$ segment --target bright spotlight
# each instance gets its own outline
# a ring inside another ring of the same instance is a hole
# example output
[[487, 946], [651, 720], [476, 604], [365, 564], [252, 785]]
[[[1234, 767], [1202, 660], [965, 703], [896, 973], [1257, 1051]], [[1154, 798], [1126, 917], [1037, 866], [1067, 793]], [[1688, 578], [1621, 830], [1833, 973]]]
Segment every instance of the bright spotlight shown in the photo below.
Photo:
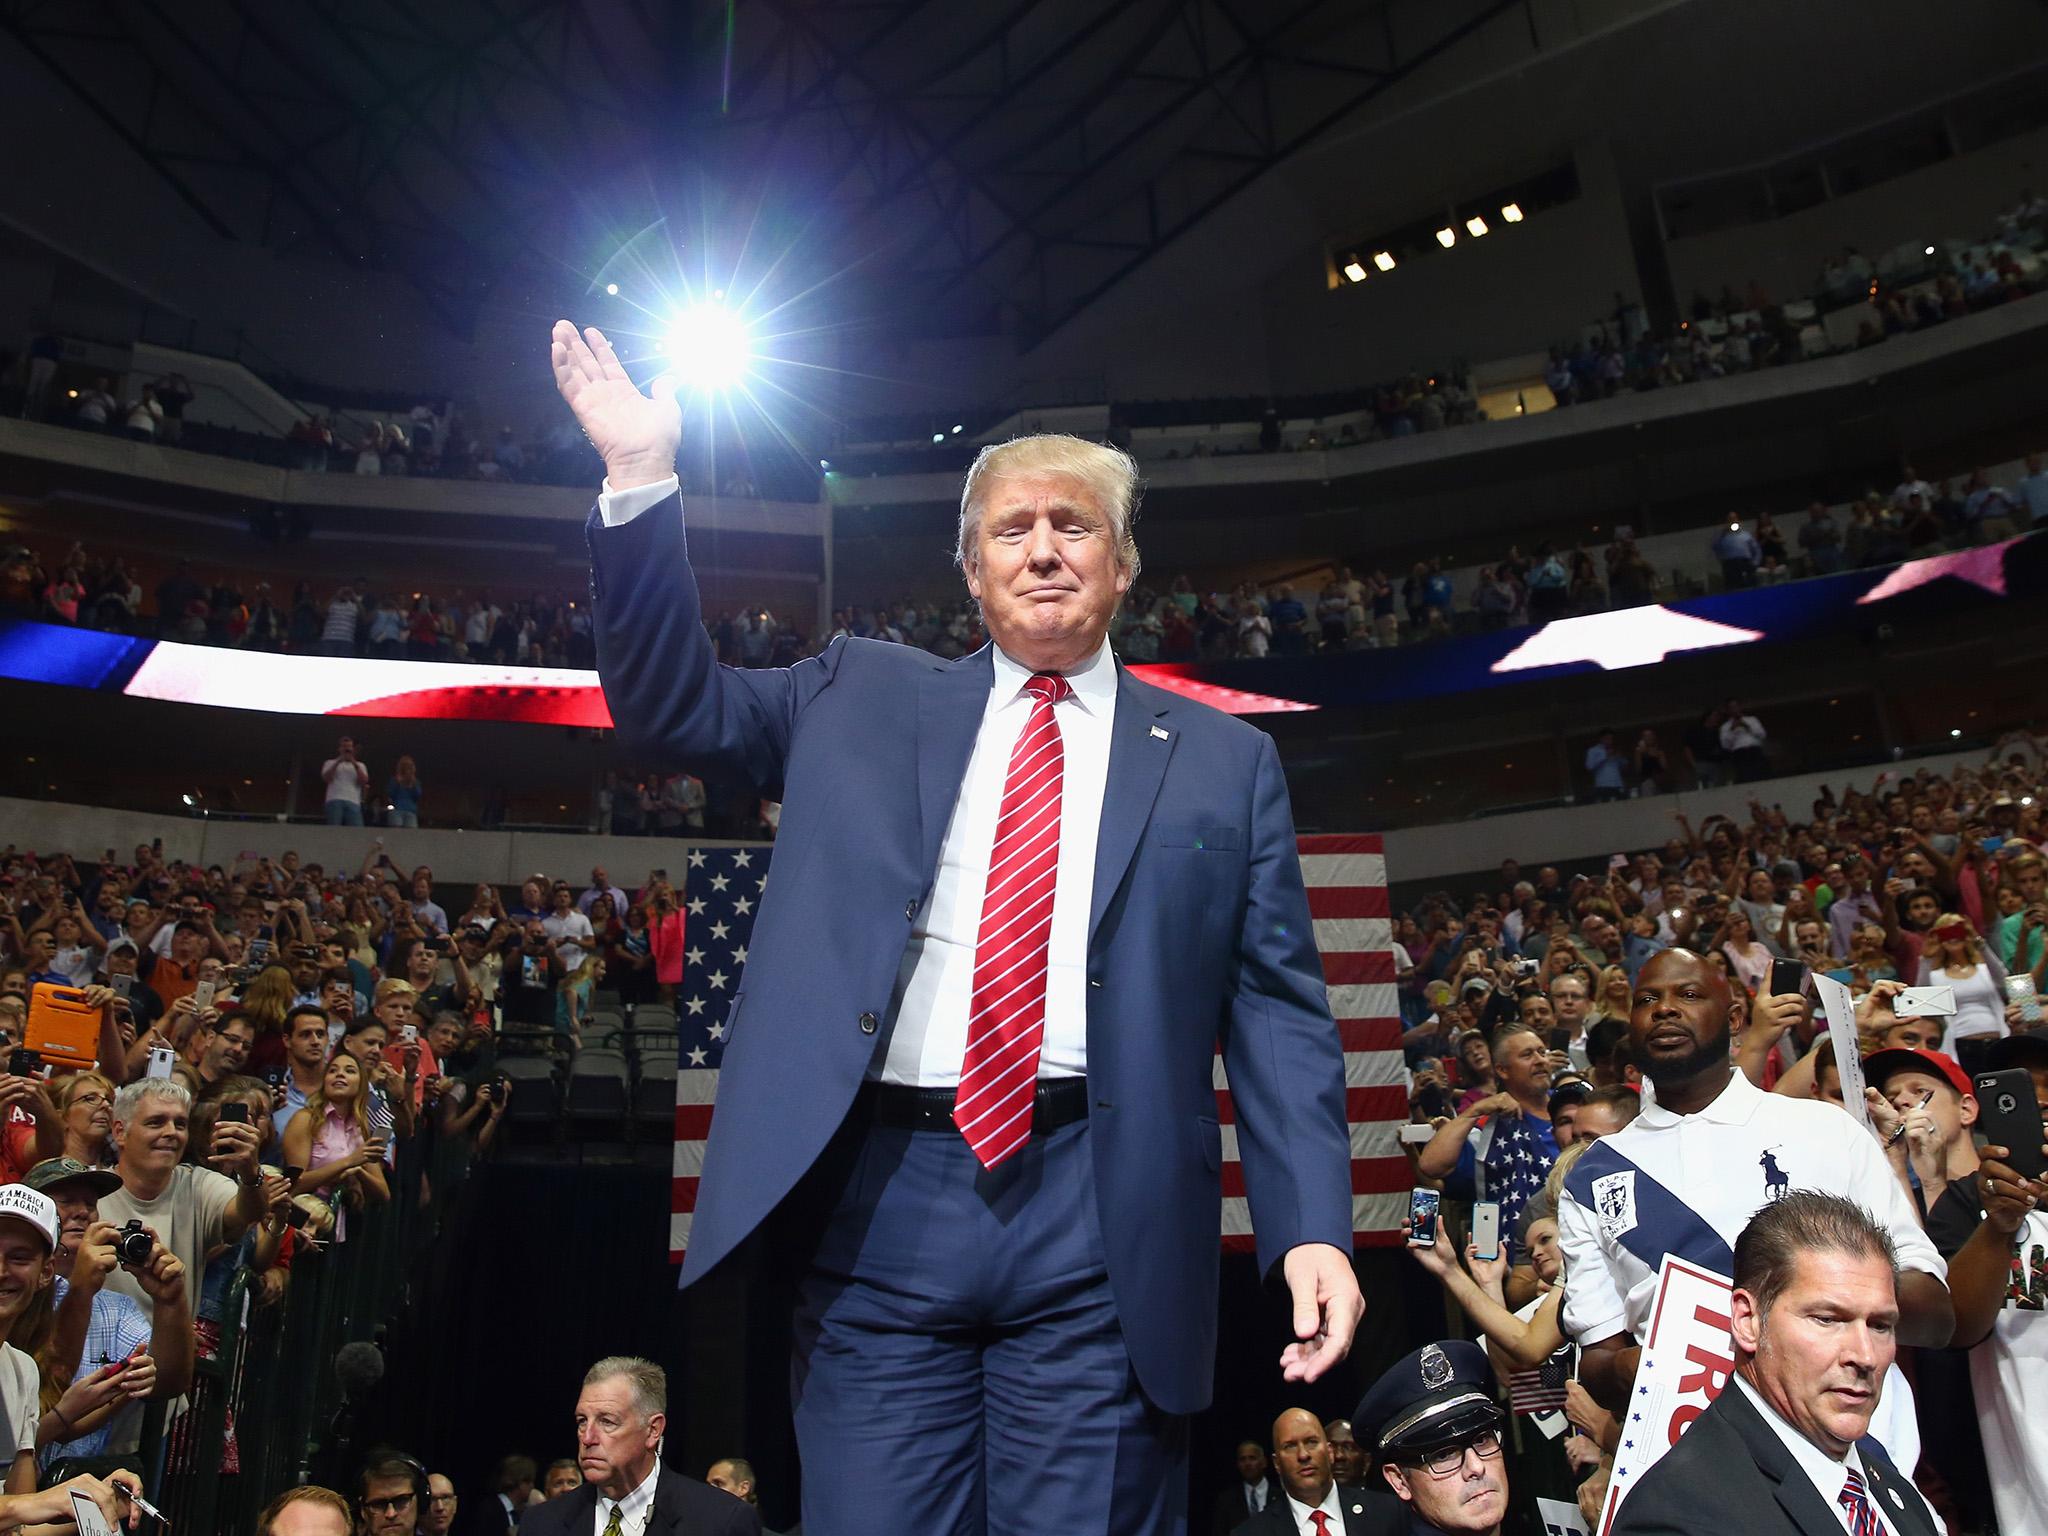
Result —
[[1931, 244], [1925, 247], [1924, 255], [1931, 257], [1936, 253], [1936, 247]]
[[964, 431], [964, 424], [955, 424], [951, 429], [952, 435], [961, 435]]
[[1374, 265], [1383, 273], [1393, 270], [1396, 264], [1395, 259], [1390, 252], [1382, 251], [1375, 254], [1373, 258]]
[[1365, 281], [1368, 275], [1366, 267], [1354, 256], [1346, 262], [1342, 268], [1343, 275], [1351, 282], [1358, 283]]
[[1518, 223], [1523, 221], [1524, 214], [1517, 203], [1510, 203], [1502, 206], [1501, 213], [1503, 221], [1507, 223]]
[[1436, 231], [1436, 239], [1441, 246], [1447, 249], [1453, 246], [1456, 238], [1456, 234], [1453, 228], [1446, 226]]
[[605, 291], [608, 296], [617, 296], [619, 292], [619, 286], [615, 283], [607, 283]]
[[935, 432], [932, 436], [932, 442], [935, 444], [942, 444], [945, 440], [946, 435], [942, 432]]
[[819, 466], [822, 471], [830, 471], [831, 467], [830, 461], [826, 459], [819, 459]]
[[744, 377], [750, 357], [750, 344], [745, 325], [738, 315], [719, 304], [699, 304], [686, 311], [669, 329], [663, 346], [656, 348], [672, 359], [681, 381], [690, 387], [707, 392], [733, 387]]
[[1467, 231], [1474, 237], [1480, 237], [1488, 233], [1488, 227], [1482, 216], [1475, 215], [1466, 221]]

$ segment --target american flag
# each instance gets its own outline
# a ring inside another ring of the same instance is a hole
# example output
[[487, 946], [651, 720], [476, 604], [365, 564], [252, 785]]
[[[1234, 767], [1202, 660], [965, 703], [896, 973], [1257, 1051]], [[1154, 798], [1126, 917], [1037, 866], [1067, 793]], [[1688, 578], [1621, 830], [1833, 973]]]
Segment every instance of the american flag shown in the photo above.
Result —
[[1567, 1342], [1534, 1369], [1519, 1369], [1509, 1372], [1510, 1409], [1516, 1414], [1535, 1414], [1563, 1410], [1566, 1403], [1566, 1384], [1573, 1373], [1575, 1346]]
[[[1361, 1246], [1398, 1244], [1411, 1175], [1397, 1138], [1408, 1110], [1382, 844], [1378, 836], [1301, 836], [1298, 843], [1328, 994], [1344, 1047], [1347, 1114], [1350, 1126], [1354, 1238]], [[679, 1047], [670, 1247], [671, 1260], [679, 1264], [687, 1247], [722, 1058], [725, 1015], [746, 960], [754, 916], [766, 884], [771, 844], [692, 848], [684, 881], [686, 961], [677, 997]], [[1224, 1146], [1222, 1244], [1227, 1251], [1251, 1251], [1253, 1241], [1241, 1167], [1238, 1162], [1232, 1104], [1219, 1052], [1214, 1072]]]

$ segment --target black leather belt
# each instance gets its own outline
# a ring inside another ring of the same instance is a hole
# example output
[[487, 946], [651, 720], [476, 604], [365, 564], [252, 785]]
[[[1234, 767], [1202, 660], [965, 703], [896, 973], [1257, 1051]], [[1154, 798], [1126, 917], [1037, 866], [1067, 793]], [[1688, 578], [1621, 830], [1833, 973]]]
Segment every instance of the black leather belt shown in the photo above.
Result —
[[[856, 1109], [874, 1125], [893, 1129], [960, 1134], [952, 1119], [957, 1091], [949, 1088], [925, 1088], [886, 1084], [866, 1084]], [[1034, 1093], [1033, 1134], [1045, 1135], [1089, 1116], [1088, 1084], [1085, 1078], [1068, 1077], [1040, 1080]]]

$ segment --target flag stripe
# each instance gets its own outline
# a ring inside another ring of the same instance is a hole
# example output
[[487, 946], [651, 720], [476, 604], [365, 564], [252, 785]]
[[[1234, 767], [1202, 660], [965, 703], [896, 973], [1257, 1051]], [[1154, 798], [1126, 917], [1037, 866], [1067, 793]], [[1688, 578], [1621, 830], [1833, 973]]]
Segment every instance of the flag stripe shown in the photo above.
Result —
[[[1383, 844], [1376, 834], [1304, 836], [1298, 839], [1301, 871], [1344, 1063], [1344, 1103], [1350, 1143], [1353, 1234], [1358, 1247], [1398, 1244], [1412, 1172], [1396, 1133], [1406, 1121], [1408, 1081], [1400, 1045], [1402, 1033]], [[687, 948], [701, 957], [686, 965], [677, 1000], [679, 1038], [670, 1236], [671, 1258], [678, 1263], [688, 1244], [718, 1083], [727, 1005], [738, 989], [759, 895], [764, 889], [771, 848], [756, 846], [691, 849], [684, 896], [689, 906]], [[1232, 1099], [1220, 1050], [1213, 1073], [1222, 1143], [1220, 1244], [1225, 1252], [1255, 1252], [1256, 1245]], [[1018, 870], [1015, 886], [1027, 890], [1039, 876]]]

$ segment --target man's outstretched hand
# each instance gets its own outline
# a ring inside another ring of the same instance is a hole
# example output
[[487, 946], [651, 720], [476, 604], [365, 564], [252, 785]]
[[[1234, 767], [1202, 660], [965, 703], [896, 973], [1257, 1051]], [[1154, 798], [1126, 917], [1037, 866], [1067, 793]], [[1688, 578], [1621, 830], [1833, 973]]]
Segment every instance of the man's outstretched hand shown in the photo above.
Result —
[[1283, 1274], [1291, 1291], [1295, 1343], [1289, 1345], [1279, 1357], [1284, 1379], [1291, 1382], [1313, 1382], [1346, 1357], [1365, 1307], [1348, 1255], [1332, 1244], [1308, 1243], [1291, 1248], [1283, 1258]]
[[559, 320], [551, 333], [551, 360], [559, 392], [574, 412], [582, 429], [605, 462], [610, 488], [616, 491], [659, 481], [674, 473], [681, 432], [680, 413], [674, 396], [672, 379], [665, 374], [653, 382], [651, 395], [642, 393], [626, 373], [609, 341], [594, 327], [580, 333], [568, 320]]

